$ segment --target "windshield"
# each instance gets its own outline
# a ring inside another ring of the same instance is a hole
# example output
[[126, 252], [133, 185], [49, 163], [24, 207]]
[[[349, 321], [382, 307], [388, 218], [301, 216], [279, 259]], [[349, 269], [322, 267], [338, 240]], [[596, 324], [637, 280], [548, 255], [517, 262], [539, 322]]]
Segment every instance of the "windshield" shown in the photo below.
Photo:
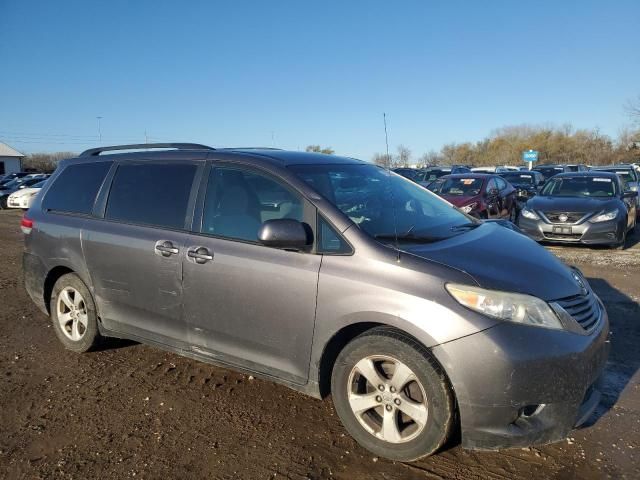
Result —
[[438, 190], [438, 193], [442, 195], [459, 196], [475, 196], [479, 194], [482, 188], [483, 180], [478, 178], [447, 178], [441, 185]]
[[615, 173], [626, 181], [629, 182], [636, 182], [637, 180], [636, 172], [631, 169], [596, 169], [599, 171], [605, 171]]
[[451, 228], [472, 222], [469, 218], [447, 203], [417, 184], [377, 166], [364, 164], [296, 165], [288, 167], [315, 190], [336, 206], [360, 228], [372, 236], [380, 238], [393, 237], [396, 231], [402, 241], [419, 241], [421, 237], [444, 239], [457, 234]]
[[424, 173], [424, 179], [423, 181], [427, 182], [431, 182], [443, 176], [451, 173], [450, 170], [434, 169], [430, 170], [429, 170]]
[[543, 196], [557, 196], [586, 197], [607, 198], [615, 196], [616, 192], [616, 185], [613, 179], [605, 177], [563, 177], [561, 178], [553, 178], [546, 184], [542, 192]]
[[501, 175], [504, 179], [513, 184], [517, 184], [534, 185], [534, 177], [532, 174], [514, 173], [507, 173]]

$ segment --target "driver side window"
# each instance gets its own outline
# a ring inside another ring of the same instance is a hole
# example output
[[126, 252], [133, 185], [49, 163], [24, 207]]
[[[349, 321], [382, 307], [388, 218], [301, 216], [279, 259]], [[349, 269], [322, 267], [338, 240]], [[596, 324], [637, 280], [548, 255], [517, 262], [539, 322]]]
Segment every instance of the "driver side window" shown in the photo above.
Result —
[[207, 187], [201, 232], [207, 234], [245, 241], [257, 242], [258, 232], [263, 222], [273, 219], [292, 219], [303, 221], [303, 203], [301, 197], [287, 188], [278, 181], [269, 176], [240, 168], [229, 168], [223, 167], [211, 169]]

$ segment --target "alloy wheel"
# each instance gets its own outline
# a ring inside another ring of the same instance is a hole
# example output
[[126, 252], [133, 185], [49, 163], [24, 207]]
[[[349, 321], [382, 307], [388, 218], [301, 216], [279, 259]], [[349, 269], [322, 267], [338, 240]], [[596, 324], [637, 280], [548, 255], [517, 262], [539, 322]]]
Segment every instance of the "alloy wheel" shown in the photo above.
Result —
[[66, 287], [58, 294], [57, 307], [57, 319], [60, 325], [62, 331], [66, 337], [73, 341], [78, 341], [82, 339], [87, 330], [88, 324], [88, 316], [87, 307], [84, 299], [80, 293], [74, 287]]
[[428, 415], [428, 404], [424, 388], [413, 371], [402, 362], [389, 356], [368, 356], [359, 361], [351, 370], [348, 381], [348, 401], [353, 413], [362, 427], [380, 440], [394, 444], [407, 442], [417, 437], [426, 427]]

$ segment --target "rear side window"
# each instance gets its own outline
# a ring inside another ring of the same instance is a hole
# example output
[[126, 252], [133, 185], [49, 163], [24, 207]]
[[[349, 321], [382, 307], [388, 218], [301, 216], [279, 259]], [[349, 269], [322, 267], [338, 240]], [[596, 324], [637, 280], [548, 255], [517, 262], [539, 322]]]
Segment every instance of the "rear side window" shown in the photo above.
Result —
[[193, 183], [197, 168], [196, 164], [158, 164], [149, 163], [145, 164], [125, 164], [119, 165], [113, 180], [109, 194], [104, 218], [130, 223], [156, 226], [174, 229], [184, 229], [188, 205]]
[[54, 211], [83, 214], [91, 214], [96, 196], [112, 163], [113, 162], [97, 162], [71, 165], [66, 167], [54, 181], [43, 200], [43, 210]]

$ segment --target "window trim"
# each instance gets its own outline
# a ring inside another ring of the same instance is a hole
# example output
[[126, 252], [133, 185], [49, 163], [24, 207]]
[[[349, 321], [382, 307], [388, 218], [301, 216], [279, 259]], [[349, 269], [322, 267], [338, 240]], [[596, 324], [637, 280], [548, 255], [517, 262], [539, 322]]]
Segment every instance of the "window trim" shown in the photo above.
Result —
[[[189, 233], [201, 175], [204, 168], [204, 163], [202, 160], [190, 159], [163, 159], [153, 160], [130, 159], [126, 160], [114, 161], [110, 171], [108, 173], [99, 192], [92, 214], [93, 218], [116, 224], [136, 226], [178, 232]], [[183, 225], [182, 228], [174, 228], [163, 225], [135, 222], [119, 219], [106, 218], [106, 210], [113, 185], [118, 168], [122, 165], [156, 165], [159, 164], [191, 164], [196, 166], [196, 171], [192, 182]]]
[[273, 173], [267, 170], [254, 165], [239, 162], [225, 161], [211, 159], [207, 161], [207, 167], [203, 173], [198, 189], [197, 204], [190, 230], [193, 235], [251, 245], [259, 246], [265, 248], [274, 248], [263, 245], [257, 240], [254, 241], [209, 233], [202, 231], [204, 219], [205, 204], [208, 192], [209, 176], [217, 169], [233, 169], [247, 171], [256, 175], [260, 175], [271, 179], [293, 194], [297, 196], [302, 200], [303, 206], [302, 222], [307, 224], [312, 230], [313, 243], [310, 248], [291, 253], [317, 254], [317, 207], [300, 191], [284, 179]]

